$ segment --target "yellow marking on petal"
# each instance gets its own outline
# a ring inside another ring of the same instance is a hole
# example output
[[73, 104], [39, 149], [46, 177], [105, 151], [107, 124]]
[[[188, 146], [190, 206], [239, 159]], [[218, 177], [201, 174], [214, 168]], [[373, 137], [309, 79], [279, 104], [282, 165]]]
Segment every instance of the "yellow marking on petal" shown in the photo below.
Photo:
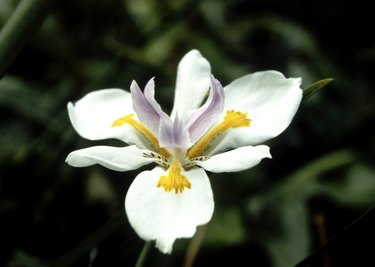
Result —
[[144, 125], [140, 122], [136, 120], [133, 118], [134, 114], [130, 114], [119, 118], [112, 123], [112, 127], [117, 127], [122, 126], [125, 124], [127, 124], [131, 126], [139, 132], [150, 144], [153, 150], [158, 153], [167, 158], [168, 158], [172, 155], [164, 148], [160, 147], [159, 142], [156, 136]]
[[251, 123], [251, 119], [248, 118], [247, 113], [243, 113], [238, 111], [232, 110], [228, 110], [223, 121], [219, 124], [214, 127], [205, 135], [192, 147], [188, 150], [187, 157], [190, 159], [197, 157], [201, 155], [208, 149], [211, 142], [218, 136], [224, 132], [232, 128], [249, 127]]
[[185, 188], [191, 189], [191, 184], [185, 176], [181, 174], [181, 168], [180, 163], [176, 160], [174, 160], [168, 170], [168, 174], [166, 175], [161, 176], [158, 182], [157, 187], [163, 187], [165, 191], [166, 192], [170, 192], [174, 190], [176, 194], [182, 193]]

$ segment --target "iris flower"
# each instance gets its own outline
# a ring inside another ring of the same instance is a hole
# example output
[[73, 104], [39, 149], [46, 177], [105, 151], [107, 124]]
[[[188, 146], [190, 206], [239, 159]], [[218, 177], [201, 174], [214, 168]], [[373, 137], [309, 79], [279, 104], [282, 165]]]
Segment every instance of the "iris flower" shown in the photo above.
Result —
[[188, 238], [194, 235], [197, 226], [208, 223], [212, 216], [214, 208], [213, 192], [206, 171], [215, 173], [224, 172], [238, 172], [255, 166], [264, 158], [271, 158], [269, 147], [261, 143], [280, 134], [289, 125], [299, 106], [302, 98], [301, 78], [286, 78], [278, 71], [266, 71], [253, 73], [237, 79], [223, 88], [219, 81], [212, 76], [209, 62], [196, 50], [192, 50], [183, 57], [178, 66], [173, 110], [170, 115], [165, 113], [155, 99], [155, 87], [153, 78], [148, 81], [143, 92], [135, 81], [131, 83], [130, 92], [120, 89], [105, 89], [91, 92], [75, 103], [68, 103], [68, 111], [71, 123], [79, 135], [90, 140], [98, 140], [112, 138], [118, 139], [129, 145], [123, 147], [95, 146], [70, 152], [66, 160], [73, 167], [83, 167], [98, 164], [115, 171], [129, 171], [151, 163], [155, 165], [154, 169], [143, 171], [137, 175], [128, 190], [125, 200], [125, 210], [130, 223], [139, 236], [145, 240], [155, 240], [157, 248], [164, 253], [171, 253], [174, 241], [178, 238]]

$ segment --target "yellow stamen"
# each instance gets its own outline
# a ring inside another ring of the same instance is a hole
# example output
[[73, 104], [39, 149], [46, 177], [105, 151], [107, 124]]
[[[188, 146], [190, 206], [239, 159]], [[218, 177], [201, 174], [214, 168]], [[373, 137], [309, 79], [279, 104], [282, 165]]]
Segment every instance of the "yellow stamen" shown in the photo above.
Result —
[[176, 194], [181, 193], [183, 192], [185, 188], [191, 189], [191, 184], [185, 176], [181, 174], [181, 170], [180, 163], [176, 160], [174, 160], [171, 165], [168, 171], [168, 175], [161, 176], [158, 182], [157, 187], [164, 187], [165, 192], [170, 192], [174, 190]]
[[133, 118], [134, 114], [130, 114], [123, 117], [121, 117], [116, 120], [112, 123], [112, 127], [118, 127], [127, 124], [131, 126], [137, 130], [149, 143], [154, 151], [162, 155], [167, 158], [171, 156], [171, 154], [164, 148], [160, 147], [158, 140], [154, 134], [144, 125], [138, 121]]
[[188, 150], [187, 157], [190, 159], [197, 157], [201, 155], [208, 149], [210, 144], [217, 136], [221, 134], [225, 131], [232, 128], [246, 127], [250, 126], [251, 121], [252, 120], [248, 118], [247, 113], [242, 113], [238, 111], [232, 110], [228, 110], [223, 121], [219, 124], [214, 127], [204, 136], [192, 147]]

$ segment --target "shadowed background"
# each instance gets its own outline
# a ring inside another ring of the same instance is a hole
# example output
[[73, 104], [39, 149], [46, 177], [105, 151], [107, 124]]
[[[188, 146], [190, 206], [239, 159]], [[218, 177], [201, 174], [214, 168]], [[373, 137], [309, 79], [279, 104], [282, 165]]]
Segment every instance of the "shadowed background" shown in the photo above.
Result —
[[[12, 267], [35, 266], [133, 266], [144, 244], [130, 226], [124, 212], [123, 203], [127, 189], [139, 170], [123, 173], [111, 171], [99, 166], [80, 169], [65, 164], [65, 156], [73, 150], [100, 144], [121, 146], [120, 142], [109, 140], [92, 142], [79, 137], [70, 124], [66, 108], [68, 102], [77, 100], [90, 91], [105, 88], [128, 89], [133, 78], [142, 88], [150, 78], [155, 76], [156, 97], [166, 112], [171, 110], [177, 65], [182, 56], [193, 48], [199, 49], [211, 64], [214, 75], [225, 85], [234, 79], [251, 72], [272, 69], [281, 71], [288, 77], [303, 77], [303, 88], [322, 78], [334, 78], [333, 82], [303, 103], [290, 127], [278, 137], [270, 141], [272, 160], [265, 159], [257, 167], [239, 173], [210, 174], [215, 200], [215, 213], [209, 225], [199, 230], [197, 239], [176, 241], [171, 257], [152, 249], [145, 266], [188, 266], [194, 259], [194, 266], [223, 265], [236, 266], [236, 262], [244, 262], [242, 266], [288, 267], [302, 262], [301, 266], [374, 266], [373, 251], [374, 229], [374, 211], [369, 211], [346, 231], [346, 227], [375, 204], [375, 140], [372, 128], [375, 117], [374, 65], [375, 45], [372, 39], [373, 13], [367, 1], [227, 0], [176, 1], [168, 0], [60, 0], [51, 8], [42, 25], [19, 52], [0, 81], [0, 266]], [[7, 22], [19, 1], [1, 0], [0, 5], [0, 28]], [[301, 262], [310, 254], [336, 235], [334, 240], [308, 260]]]

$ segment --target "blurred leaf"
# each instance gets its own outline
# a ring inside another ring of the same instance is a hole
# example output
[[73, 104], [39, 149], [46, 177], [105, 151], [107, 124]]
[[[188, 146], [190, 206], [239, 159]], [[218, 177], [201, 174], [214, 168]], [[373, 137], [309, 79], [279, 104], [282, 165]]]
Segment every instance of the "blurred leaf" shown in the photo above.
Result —
[[107, 177], [101, 173], [98, 169], [93, 169], [89, 176], [88, 177], [86, 188], [86, 192], [88, 200], [93, 202], [98, 201], [106, 202], [107, 204], [113, 208], [117, 207], [116, 206], [116, 196], [114, 191]]
[[309, 254], [311, 242], [308, 213], [305, 204], [302, 200], [297, 199], [293, 201], [284, 201], [280, 200], [280, 202], [275, 204], [274, 210], [278, 212], [275, 223], [280, 227], [279, 234], [276, 234], [270, 237], [266, 245], [271, 253], [275, 267], [284, 267], [292, 266], [302, 259], [305, 255]]
[[308, 201], [312, 195], [319, 192], [317, 184], [320, 177], [326, 173], [347, 165], [355, 160], [352, 150], [339, 150], [328, 154], [308, 163], [288, 176], [283, 182], [273, 188], [265, 194], [252, 198], [249, 204], [250, 213], [256, 221], [254, 225], [256, 231], [254, 234], [257, 240], [266, 247], [269, 251], [275, 267], [288, 267], [296, 264], [309, 254], [311, 242], [310, 223], [308, 216]]
[[306, 200], [300, 195], [291, 195], [279, 194], [272, 190], [272, 194], [260, 195], [251, 199], [248, 206], [252, 217], [253, 225], [249, 231], [253, 238], [263, 246], [268, 253], [274, 267], [288, 267], [292, 266], [309, 254], [311, 241], [309, 216], [306, 206]]
[[37, 31], [48, 14], [55, 1], [53, 0], [21, 0], [9, 19], [7, 21], [0, 31], [0, 78], [2, 77], [5, 71], [12, 62], [20, 50], [26, 43], [29, 38]]
[[66, 267], [71, 266], [75, 263], [84, 255], [95, 247], [101, 242], [107, 238], [116, 231], [122, 226], [124, 213], [123, 208], [114, 213], [112, 217], [105, 223], [93, 233], [76, 246], [69, 251], [64, 255], [63, 255], [47, 265], [49, 267]]
[[334, 80], [331, 78], [327, 78], [318, 81], [310, 85], [303, 89], [303, 99], [306, 100], [308, 99], [324, 87], [328, 84]]
[[200, 9], [207, 21], [212, 27], [221, 28], [226, 26], [225, 19], [225, 3], [222, 1], [208, 0], [206, 1], [202, 1], [200, 7]]
[[310, 189], [315, 188], [318, 181], [319, 177], [326, 173], [347, 165], [350, 163], [354, 162], [356, 158], [352, 150], [345, 149], [335, 151], [322, 156], [298, 169], [291, 174], [284, 183], [280, 185], [280, 188], [275, 190], [280, 190], [280, 193], [284, 194], [287, 196], [302, 195], [306, 198], [312, 196], [310, 195], [316, 192]]
[[133, 18], [139, 26], [139, 28], [146, 32], [148, 32], [158, 26], [160, 22], [160, 14], [158, 17], [157, 13], [158, 9], [157, 8], [158, 6], [157, 1], [143, 0], [127, 0], [129, 1], [124, 1], [130, 14], [131, 14]]
[[[21, 161], [27, 153], [29, 149], [30, 141], [30, 136], [27, 130], [28, 130], [26, 126], [19, 123], [2, 123], [0, 126], [0, 148], [1, 146], [0, 154], [0, 161], [3, 163], [10, 161]], [[0, 186], [1, 189], [1, 183]]]
[[225, 209], [221, 208], [223, 209], [216, 210], [210, 223], [207, 230], [204, 242], [210, 246], [225, 246], [234, 245], [239, 243], [245, 240], [245, 234], [244, 225], [242, 224], [241, 215], [238, 209], [233, 208], [229, 208]]
[[0, 1], [0, 26], [2, 26], [2, 24], [6, 24], [5, 23], [10, 16], [13, 11], [15, 7], [15, 1], [9, 0], [4, 0]]
[[19, 266], [26, 267], [37, 267], [44, 266], [44, 265], [39, 259], [32, 255], [22, 250], [16, 250], [13, 255], [6, 267], [21, 267]]
[[54, 107], [55, 109], [56, 103], [60, 100], [58, 92], [57, 94], [49, 92], [43, 92], [39, 86], [26, 81], [24, 81], [16, 77], [6, 76], [0, 82], [0, 107], [9, 109], [23, 118], [27, 118], [35, 122], [45, 125], [50, 120], [52, 115], [51, 112]]
[[355, 164], [341, 180], [329, 183], [325, 181], [320, 182], [321, 189], [323, 192], [337, 201], [346, 205], [364, 206], [365, 207], [371, 205], [375, 202], [375, 169], [365, 165], [359, 164]]

